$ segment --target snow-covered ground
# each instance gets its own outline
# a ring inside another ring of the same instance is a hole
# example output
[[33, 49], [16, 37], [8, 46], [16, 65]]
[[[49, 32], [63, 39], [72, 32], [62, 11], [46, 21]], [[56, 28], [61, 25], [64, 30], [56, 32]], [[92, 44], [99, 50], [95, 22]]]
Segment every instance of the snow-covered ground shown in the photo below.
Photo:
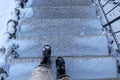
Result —
[[14, 0], [0, 0], [0, 35], [3, 35], [6, 31], [7, 26], [7, 22], [10, 18], [11, 19], [12, 16], [11, 13], [15, 7], [15, 3]]
[[[7, 71], [9, 70], [5, 70], [8, 68], [7, 61], [10, 54], [8, 53], [11, 53], [13, 49], [13, 44], [15, 43], [14, 39], [10, 39], [11, 35], [10, 37], [10, 32], [11, 34], [15, 32], [15, 28], [13, 27], [17, 27], [13, 25], [16, 25], [12, 22], [8, 24], [9, 19], [10, 20], [13, 20], [18, 21], [18, 19], [16, 15], [15, 15], [16, 13], [15, 8], [17, 7], [18, 3], [14, 0], [0, 0], [0, 55], [1, 53], [0, 58], [0, 68], [2, 68], [6, 71]], [[0, 77], [2, 77], [1, 75]]]
[[[15, 45], [19, 45], [15, 42], [17, 41], [13, 38], [14, 35], [12, 34], [16, 33], [17, 35], [16, 31], [16, 29], [18, 33], [19, 29], [19, 26], [20, 22], [19, 18], [22, 19], [20, 18], [25, 17], [27, 18], [32, 16], [32, 9], [31, 8], [27, 9], [25, 9], [21, 8], [20, 4], [20, 0], [0, 0], [0, 68], [2, 68], [6, 71], [7, 71], [6, 69], [8, 68], [7, 61], [8, 60], [10, 55], [9, 53], [13, 53], [12, 52], [15, 47]], [[28, 0], [30, 1], [26, 4], [26, 6], [30, 6], [32, 2], [32, 0]], [[3, 75], [0, 75], [0, 79], [2, 76]], [[31, 13], [31, 14], [28, 15], [28, 13]], [[26, 12], [27, 14], [27, 15], [25, 14]]]
[[[13, 10], [15, 6], [14, 4], [14, 0], [8, 1], [10, 0], [0, 0], [0, 49], [2, 47], [6, 47], [8, 45], [9, 41], [8, 36], [4, 34], [7, 32], [7, 23], [9, 19], [11, 19], [12, 16], [11, 13]], [[9, 4], [10, 1], [11, 4]]]

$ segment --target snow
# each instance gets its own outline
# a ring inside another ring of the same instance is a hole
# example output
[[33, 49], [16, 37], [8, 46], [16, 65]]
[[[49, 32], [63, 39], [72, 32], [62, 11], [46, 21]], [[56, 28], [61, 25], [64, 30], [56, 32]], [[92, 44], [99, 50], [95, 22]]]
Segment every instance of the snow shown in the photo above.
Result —
[[[13, 27], [12, 29], [11, 26], [15, 25], [11, 23], [7, 26], [8, 21], [11, 19], [17, 20], [17, 17], [14, 12], [15, 6], [16, 5], [15, 0], [0, 0], [0, 4], [1, 2], [0, 7], [0, 49], [6, 48], [5, 49], [5, 51], [2, 51], [1, 49], [0, 54], [0, 68], [2, 68], [6, 71], [8, 72], [8, 68], [7, 61], [12, 50], [13, 45], [12, 38], [11, 40], [9, 39], [10, 35], [9, 36], [8, 32], [13, 33], [14, 31]], [[0, 77], [5, 76], [5, 74], [1, 74]], [[9, 29], [7, 28], [10, 27]]]
[[[116, 59], [119, 60], [120, 60], [120, 58], [118, 56], [119, 54], [116, 50], [118, 49], [116, 44], [114, 39], [111, 33], [107, 33], [109, 42], [109, 48], [111, 48], [111, 54], [119, 58]], [[110, 21], [118, 17], [119, 15], [120, 17], [120, 6], [119, 6], [116, 8], [111, 12], [107, 15], [108, 20]], [[120, 20], [117, 21], [111, 24], [113, 31], [114, 32], [120, 31]], [[117, 5], [114, 5], [112, 1], [110, 1], [110, 3], [105, 6], [104, 9], [106, 13], [114, 7]], [[117, 33], [115, 34], [117, 39], [118, 43], [120, 43], [120, 33]], [[107, 3], [105, 2], [109, 0], [102, 0], [102, 2], [100, 3], [104, 4]], [[107, 23], [106, 22], [104, 18], [103, 20], [103, 24]], [[111, 45], [111, 42], [109, 41], [113, 40], [114, 41]], [[116, 2], [120, 2], [120, 0], [115, 0]], [[120, 77], [120, 74], [119, 75]]]
[[28, 18], [32, 17], [33, 15], [33, 9], [31, 8], [26, 8], [21, 10], [22, 14], [21, 12], [21, 17], [25, 19]]
[[[74, 58], [70, 57], [66, 58], [64, 57], [66, 64], [66, 72], [72, 79], [73, 80], [82, 80], [86, 79], [87, 80], [92, 79], [96, 80], [99, 79], [116, 78], [117, 78], [116, 62], [114, 58], [110, 57], [72, 57]], [[23, 59], [22, 59], [18, 61], [16, 60], [15, 62], [11, 62], [10, 67], [9, 65], [10, 69], [10, 78], [9, 76], [8, 80], [16, 80], [17, 77], [17, 80], [28, 80], [30, 78], [32, 71], [36, 68], [40, 61], [40, 59], [39, 58], [35, 59], [33, 58], [32, 60], [26, 59], [27, 60]], [[56, 80], [56, 72], [55, 59], [57, 58], [51, 58], [53, 59], [52, 62], [52, 70], [54, 78], [54, 80]]]
[[[83, 79], [88, 79], [95, 78], [93, 79], [100, 78], [116, 78], [117, 76], [116, 63], [115, 59], [111, 58], [106, 58], [88, 59], [84, 59], [78, 58], [80, 59], [75, 59], [71, 58], [73, 59], [66, 59], [67, 63], [67, 67], [68, 71], [67, 73], [74, 79], [74, 78], [78, 79], [82, 78]], [[18, 42], [12, 39], [10, 41], [9, 36], [9, 35], [4, 33], [8, 32], [12, 33], [15, 32], [14, 27], [13, 29], [14, 24], [12, 23], [8, 24], [8, 26], [7, 27], [7, 22], [11, 19], [13, 19], [19, 22], [15, 12], [15, 8], [18, 8], [20, 11], [21, 12], [20, 15], [21, 18], [29, 18], [33, 16], [33, 12], [32, 8], [27, 8], [23, 9], [18, 5], [20, 2], [21, 1], [11, 0], [0, 0], [1, 5], [0, 6], [0, 49], [2, 48], [6, 48], [8, 52], [11, 51], [11, 45], [12, 45]], [[37, 66], [38, 62], [36, 63], [18, 63], [10, 65], [10, 78], [9, 76], [8, 80], [15, 80], [19, 78], [21, 80], [28, 80], [29, 77], [33, 69]], [[0, 54], [0, 67], [2, 67], [6, 66], [7, 54], [1, 51]], [[119, 7], [114, 10], [114, 13], [110, 13], [109, 16], [108, 14], [109, 20], [111, 20], [116, 17], [120, 15], [119, 14], [120, 7]], [[114, 29], [112, 30], [116, 31], [120, 30], [120, 28], [118, 27], [120, 24], [119, 20], [118, 23], [111, 24], [116, 27], [112, 28]], [[116, 5], [109, 4], [104, 8], [107, 13], [111, 8], [115, 6]], [[18, 41], [24, 45], [20, 47], [23, 49], [26, 47], [24, 46], [29, 46], [29, 44], [27, 44], [27, 41], [23, 42]], [[26, 7], [30, 7], [33, 1], [34, 0], [29, 0], [27, 4], [26, 3]], [[95, 44], [93, 39], [93, 43], [92, 47], [96, 47], [97, 46], [96, 43]], [[74, 41], [79, 41], [75, 43], [79, 43], [81, 40], [79, 39], [78, 39]], [[79, 68], [79, 70], [75, 67], [78, 65], [80, 65]], [[102, 45], [99, 45], [99, 48], [102, 49]], [[83, 45], [84, 45], [86, 41], [83, 41], [82, 39]], [[73, 75], [76, 74], [72, 71], [75, 70], [77, 75]], [[71, 63], [76, 63], [73, 65], [71, 65]], [[84, 33], [81, 33], [81, 35], [84, 35]], [[120, 35], [120, 34], [118, 35], [119, 37]], [[71, 62], [68, 61], [72, 60], [71, 61]], [[80, 75], [77, 74], [79, 73]], [[105, 3], [104, 1], [103, 3]], [[97, 44], [99, 44], [98, 42]], [[23, 67], [24, 65], [24, 69]], [[88, 41], [89, 43], [89, 40]], [[54, 65], [55, 67], [55, 64]], [[70, 68], [71, 67], [73, 68]], [[96, 75], [97, 74], [99, 75]]]
[[[29, 77], [31, 75], [32, 71], [34, 70], [35, 66], [37, 66], [37, 64], [36, 63], [29, 63], [27, 65], [23, 63], [22, 65], [21, 64], [14, 64], [10, 66], [10, 71], [9, 72], [10, 72], [9, 74], [11, 74], [9, 75], [10, 77], [8, 78], [8, 80], [10, 79], [10, 80], [16, 80], [17, 77], [19, 77], [20, 80], [29, 80]], [[14, 77], [14, 79], [12, 79]], [[23, 66], [24, 66], [24, 69]], [[27, 76], [27, 79], [26, 79]], [[12, 78], [11, 77], [12, 77]], [[10, 78], [11, 78], [11, 79]]]
[[[77, 36], [79, 37], [75, 36], [73, 37], [74, 36], [66, 37], [41, 37], [43, 38], [39, 37], [40, 38], [35, 37], [31, 37], [27, 38], [29, 37], [22, 39], [24, 38], [20, 38], [19, 37], [18, 42], [20, 45], [20, 49], [19, 47], [18, 51], [20, 55], [20, 57], [37, 57], [41, 56], [42, 53], [41, 52], [42, 47], [46, 44], [50, 44], [53, 49], [52, 52], [52, 56], [84, 56], [88, 55], [91, 56], [95, 56], [108, 55], [108, 44], [107, 39], [105, 35], [86, 36], [82, 35], [84, 36]], [[95, 45], [98, 44], [100, 45]], [[36, 48], [37, 47], [39, 48]]]
[[[8, 67], [7, 63], [8, 57], [9, 57], [11, 52], [9, 52], [13, 50], [10, 50], [14, 47], [13, 44], [17, 44], [16, 41], [16, 40], [8, 38], [10, 37], [9, 33], [14, 33], [15, 31], [15, 24], [12, 22], [11, 21], [8, 25], [8, 21], [10, 20], [13, 20], [18, 21], [19, 24], [20, 22], [18, 19], [18, 15], [17, 17], [16, 10], [15, 11], [16, 7], [19, 11], [20, 9], [20, 16], [21, 18], [24, 14], [24, 17], [29, 18], [27, 17], [31, 17], [33, 13], [32, 14], [32, 9], [31, 8], [25, 9], [20, 8], [20, 1], [18, 0], [0, 0], [1, 5], [0, 6], [0, 49], [5, 48], [5, 52], [1, 51], [0, 52], [0, 68], [4, 68], [6, 71], [5, 67]], [[30, 6], [32, 4], [32, 0], [28, 0], [30, 1], [25, 5]], [[26, 12], [27, 14], [27, 15], [25, 14]], [[30, 12], [31, 14], [29, 14]], [[17, 29], [19, 29], [18, 27]]]
[[[80, 38], [77, 38], [74, 40], [77, 44], [79, 44], [79, 45], [83, 45], [83, 46], [86, 45], [86, 46], [89, 46], [90, 45], [91, 46], [91, 49], [93, 47], [95, 48], [95, 47], [102, 50], [104, 45], [105, 50], [106, 49], [104, 44], [106, 44], [107, 45], [107, 42], [106, 41], [107, 39], [106, 39], [106, 36], [102, 36], [101, 38], [98, 38], [95, 36], [93, 38], [83, 37], [81, 40]], [[103, 41], [101, 45], [100, 41]], [[88, 42], [88, 44], [85, 43]], [[96, 45], [96, 44], [99, 44], [99, 45]], [[99, 41], [99, 40], [101, 40]], [[103, 39], [104, 39], [104, 40]], [[91, 45], [90, 44], [91, 44]]]
[[[6, 32], [7, 24], [8, 21], [11, 17], [11, 11], [14, 7], [14, 0], [11, 0], [10, 3], [12, 4], [7, 3], [10, 1], [8, 0], [0, 0], [0, 3], [2, 3], [0, 6], [0, 35], [4, 34]], [[6, 5], [5, 6], [5, 4], [6, 4]]]
[[[110, 21], [114, 19], [119, 16], [120, 16], [120, 6], [119, 6], [116, 8], [111, 12], [107, 15], [108, 20]], [[117, 21], [111, 24], [113, 31], [114, 32], [120, 31], [120, 27], [119, 26], [120, 24], [120, 20]], [[114, 7], [117, 5], [114, 5], [112, 1], [110, 1], [104, 8], [105, 13], [106, 13]], [[115, 42], [112, 44], [112, 48], [114, 49], [113, 52], [114, 55], [116, 52], [114, 52], [116, 48], [117, 49], [118, 48], [114, 45], [116, 45]], [[106, 21], [103, 14], [102, 15], [102, 24], [106, 24]], [[116, 36], [118, 40], [119, 43], [120, 41], [120, 33], [117, 33]], [[105, 4], [107, 0], [103, 0], [100, 2], [104, 5]], [[109, 38], [113, 36], [112, 35], [110, 36], [109, 37]], [[116, 1], [118, 0], [114, 0]], [[112, 40], [114, 40], [113, 38]], [[108, 35], [109, 35], [109, 34], [108, 33]]]
[[28, 0], [27, 4], [26, 2], [26, 7], [31, 7], [34, 0]]

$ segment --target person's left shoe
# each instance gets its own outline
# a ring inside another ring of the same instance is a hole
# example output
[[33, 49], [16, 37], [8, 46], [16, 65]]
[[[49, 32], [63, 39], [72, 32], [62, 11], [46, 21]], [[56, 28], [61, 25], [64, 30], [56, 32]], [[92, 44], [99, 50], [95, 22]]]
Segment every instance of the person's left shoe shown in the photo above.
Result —
[[65, 62], [63, 58], [61, 57], [57, 57], [56, 62], [57, 75], [57, 79], [61, 79], [59, 78], [66, 76], [65, 66]]
[[67, 80], [71, 80], [69, 76], [67, 74], [66, 76], [65, 63], [64, 58], [60, 57], [57, 57], [56, 62], [57, 75], [57, 79]]
[[51, 68], [51, 47], [49, 45], [45, 45], [42, 50], [43, 54], [42, 58], [41, 65], [45, 66], [49, 68]]

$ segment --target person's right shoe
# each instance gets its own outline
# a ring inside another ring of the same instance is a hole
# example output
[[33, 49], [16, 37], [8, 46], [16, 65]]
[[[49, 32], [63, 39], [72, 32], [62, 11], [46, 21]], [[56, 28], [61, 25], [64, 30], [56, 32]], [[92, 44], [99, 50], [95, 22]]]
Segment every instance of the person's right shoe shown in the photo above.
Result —
[[45, 45], [42, 50], [43, 54], [41, 62], [41, 65], [45, 66], [49, 68], [51, 68], [51, 47], [49, 45]]
[[63, 58], [61, 57], [57, 57], [56, 62], [57, 75], [57, 79], [59, 79], [66, 76], [65, 67], [65, 62]]

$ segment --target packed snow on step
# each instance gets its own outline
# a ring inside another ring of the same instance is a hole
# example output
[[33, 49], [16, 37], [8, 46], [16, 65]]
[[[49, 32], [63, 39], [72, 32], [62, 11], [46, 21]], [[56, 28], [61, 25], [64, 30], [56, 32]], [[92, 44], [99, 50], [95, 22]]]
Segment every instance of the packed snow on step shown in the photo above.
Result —
[[41, 56], [42, 53], [41, 52], [42, 47], [47, 44], [51, 45], [52, 49], [52, 55], [55, 56], [80, 56], [87, 55], [91, 56], [100, 55], [108, 55], [108, 44], [107, 39], [105, 35], [100, 35], [96, 36], [97, 35], [93, 36], [79, 36], [63, 37], [42, 37], [42, 38], [40, 37], [36, 38], [38, 37], [19, 38], [16, 42], [20, 44], [20, 49], [19, 47], [18, 51], [20, 55], [20, 57], [37, 57]]
[[20, 63], [16, 64], [12, 64], [9, 68], [9, 76], [7, 80], [17, 80], [15, 79], [20, 80], [29, 80], [29, 78], [32, 73], [32, 72], [39, 63], [34, 62], [36, 63], [32, 63], [28, 62], [30, 63], [25, 64], [27, 63], [23, 63], [22, 66]]
[[26, 2], [26, 7], [32, 7], [33, 1], [35, 0], [28, 0], [27, 4]]
[[96, 15], [96, 11], [95, 7], [91, 6], [73, 6], [75, 7], [67, 6], [62, 6], [60, 7], [37, 7], [33, 8], [33, 10], [34, 16], [33, 14], [32, 19], [55, 19], [68, 18], [68, 19], [71, 18], [93, 18], [91, 19], [98, 17]]
[[[117, 78], [117, 77], [116, 60], [114, 58], [110, 57], [75, 57], [73, 58], [71, 57], [67, 58], [64, 58], [66, 63], [66, 71], [69, 76], [74, 80], [85, 79], [113, 79]], [[10, 64], [10, 78], [9, 76], [8, 80], [17, 80], [15, 79], [20, 80], [28, 80], [30, 77], [32, 72], [37, 66], [37, 64], [38, 66], [40, 61], [39, 59], [35, 59], [34, 61], [34, 59], [30, 61], [31, 60], [23, 59], [24, 60], [20, 59], [22, 60], [16, 61]], [[54, 78], [54, 80], [56, 79], [56, 74], [55, 59], [57, 58], [53, 58], [52, 61], [52, 67]]]
[[33, 16], [33, 9], [31, 8], [24, 8], [26, 9], [21, 9], [21, 18], [24, 18], [22, 19], [26, 18], [25, 19], [30, 18]]
[[91, 6], [93, 1], [91, 0], [74, 0], [76, 1], [72, 0], [35, 0], [34, 2], [33, 0], [33, 5], [31, 6], [36, 7], [40, 7], [53, 6]]
[[[41, 20], [37, 19], [34, 19], [30, 20], [25, 20], [21, 22], [22, 25], [20, 27], [20, 33], [19, 37], [25, 36], [23, 37], [36, 36], [42, 37], [47, 36], [67, 36], [72, 35], [70, 36], [85, 35], [93, 35], [100, 34], [102, 31], [102, 27], [99, 19], [47, 19]], [[95, 23], [97, 24], [94, 24]]]

